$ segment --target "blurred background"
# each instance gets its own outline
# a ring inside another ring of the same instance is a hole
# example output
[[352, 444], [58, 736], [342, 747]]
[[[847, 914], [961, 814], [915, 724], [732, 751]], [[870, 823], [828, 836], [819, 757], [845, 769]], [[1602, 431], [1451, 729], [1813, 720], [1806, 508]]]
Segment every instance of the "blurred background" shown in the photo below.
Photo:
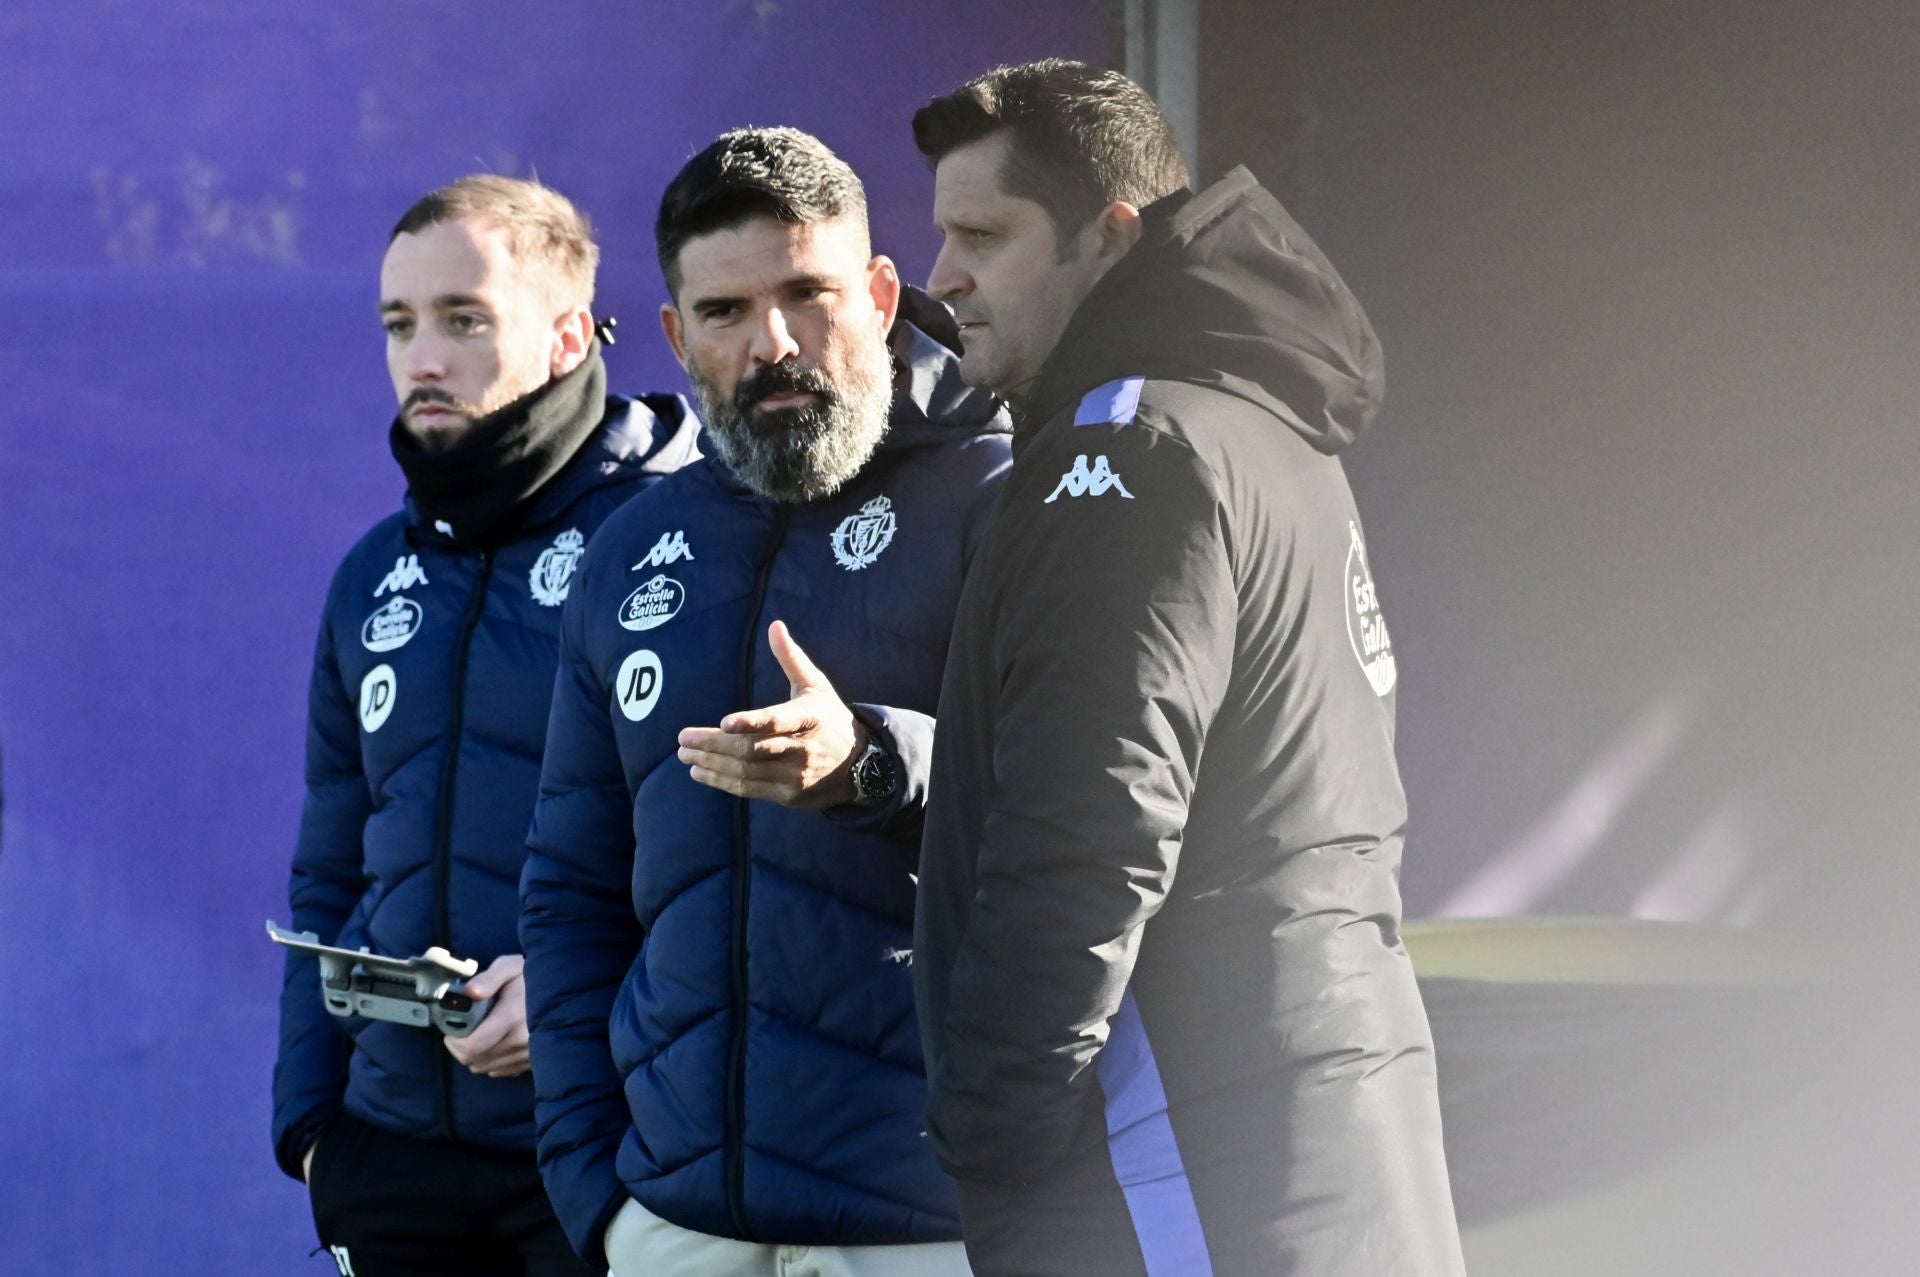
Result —
[[[1911, 1251], [1912, 1009], [1904, 935], [1920, 891], [1915, 635], [1920, 634], [1920, 90], [1920, 9], [1890, 0], [1458, 0], [1087, 0], [946, 2], [317, 0], [273, 6], [78, 0], [0, 11], [0, 477], [0, 1272], [320, 1273], [302, 1191], [273, 1169], [266, 1133], [279, 965], [260, 920], [284, 916], [311, 644], [328, 575], [345, 548], [400, 500], [374, 287], [389, 226], [419, 193], [475, 169], [537, 176], [578, 199], [602, 229], [601, 311], [626, 321], [608, 364], [621, 391], [683, 388], [657, 330], [651, 223], [658, 192], [683, 160], [726, 126], [787, 122], [820, 134], [866, 178], [878, 245], [920, 281], [933, 260], [929, 180], [906, 131], [912, 109], [993, 63], [1059, 54], [1126, 68], [1167, 106], [1203, 181], [1246, 163], [1294, 209], [1366, 305], [1387, 350], [1387, 406], [1348, 460], [1400, 666], [1400, 754], [1413, 812], [1403, 885], [1449, 1078], [1449, 1144], [1480, 1273], [1870, 1272]], [[1712, 1096], [1719, 1141], [1613, 1158], [1590, 1141], [1614, 1112], [1653, 1132]], [[1844, 974], [1759, 1030], [1739, 987], [1804, 973], [1803, 953]], [[1539, 1104], [1488, 1108], [1492, 1061], [1528, 1062]], [[1601, 918], [1602, 933], [1524, 922], [1462, 932], [1448, 918]], [[1606, 1001], [1610, 986], [1695, 990], [1705, 1001]], [[1521, 991], [1490, 1014], [1476, 990], [1503, 981]], [[1635, 1109], [1616, 1088], [1665, 1078]]]

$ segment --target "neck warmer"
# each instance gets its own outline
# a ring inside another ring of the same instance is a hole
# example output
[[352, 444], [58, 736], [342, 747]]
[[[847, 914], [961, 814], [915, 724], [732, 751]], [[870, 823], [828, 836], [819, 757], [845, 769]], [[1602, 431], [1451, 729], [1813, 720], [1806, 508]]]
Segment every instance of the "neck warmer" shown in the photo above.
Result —
[[390, 430], [390, 448], [407, 479], [409, 498], [427, 523], [448, 525], [455, 539], [471, 544], [489, 544], [510, 535], [529, 502], [588, 441], [604, 416], [606, 372], [597, 341], [579, 367], [496, 411], [477, 419], [445, 450], [426, 452], [397, 416]]

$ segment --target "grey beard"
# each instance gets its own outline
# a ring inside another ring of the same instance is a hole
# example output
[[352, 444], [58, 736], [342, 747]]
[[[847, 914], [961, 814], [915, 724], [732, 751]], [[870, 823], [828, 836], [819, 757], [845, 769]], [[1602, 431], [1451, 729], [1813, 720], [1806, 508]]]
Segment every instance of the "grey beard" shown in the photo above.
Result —
[[752, 490], [775, 501], [803, 503], [830, 497], [863, 468], [886, 434], [892, 397], [891, 359], [886, 347], [877, 345], [867, 367], [851, 370], [843, 384], [834, 384], [822, 373], [800, 374], [801, 387], [822, 395], [820, 405], [752, 416], [752, 402], [770, 392], [744, 379], [733, 396], [725, 396], [695, 368], [690, 374], [704, 421], [706, 446]]

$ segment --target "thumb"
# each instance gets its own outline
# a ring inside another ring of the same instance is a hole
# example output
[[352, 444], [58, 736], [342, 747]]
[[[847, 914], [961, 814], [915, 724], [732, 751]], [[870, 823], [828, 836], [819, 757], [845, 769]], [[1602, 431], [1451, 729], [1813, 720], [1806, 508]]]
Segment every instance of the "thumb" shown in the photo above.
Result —
[[769, 627], [769, 643], [773, 654], [790, 681], [792, 696], [796, 697], [805, 691], [818, 690], [832, 691], [831, 681], [816, 666], [792, 637], [784, 622], [776, 620]]
[[519, 955], [502, 955], [480, 973], [465, 982], [465, 991], [476, 1000], [491, 998], [522, 974], [524, 959]]

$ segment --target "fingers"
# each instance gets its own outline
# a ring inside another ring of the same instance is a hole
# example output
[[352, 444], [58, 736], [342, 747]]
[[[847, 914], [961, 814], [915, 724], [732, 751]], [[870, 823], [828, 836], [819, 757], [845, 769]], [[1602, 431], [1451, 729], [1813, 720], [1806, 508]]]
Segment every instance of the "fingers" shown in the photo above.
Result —
[[690, 766], [690, 776], [699, 783], [742, 798], [765, 800], [792, 806], [803, 791], [803, 787], [788, 780], [778, 780], [761, 777], [750, 778], [709, 769], [698, 765]]
[[703, 761], [690, 755], [694, 754], [709, 755], [715, 758], [748, 761], [773, 760], [804, 752], [809, 744], [797, 734], [739, 734], [720, 729], [686, 729], [679, 736], [679, 753], [682, 762]]
[[478, 1001], [494, 997], [510, 982], [521, 975], [524, 965], [524, 956], [516, 954], [499, 956], [487, 969], [466, 982], [464, 991]]
[[784, 621], [776, 620], [769, 627], [769, 643], [773, 654], [790, 681], [792, 693], [796, 697], [806, 690], [831, 690], [831, 683], [792, 637]]

